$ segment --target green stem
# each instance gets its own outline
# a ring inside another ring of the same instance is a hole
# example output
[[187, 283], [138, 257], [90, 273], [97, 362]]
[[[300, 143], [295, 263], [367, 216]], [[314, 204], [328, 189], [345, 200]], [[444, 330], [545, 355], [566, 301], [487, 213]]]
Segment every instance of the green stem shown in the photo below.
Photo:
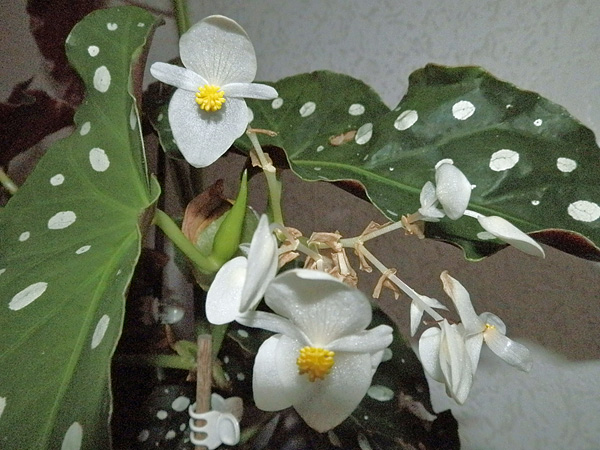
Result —
[[259, 160], [266, 178], [269, 194], [269, 205], [272, 216], [273, 222], [283, 225], [284, 223], [281, 205], [282, 184], [278, 178], [275, 167], [267, 160], [255, 133], [247, 130], [247, 134], [253, 146], [255, 152]]
[[187, 238], [182, 232], [177, 225], [166, 213], [157, 208], [154, 218], [154, 224], [158, 226], [171, 240], [195, 265], [198, 269], [204, 273], [210, 274], [215, 273], [219, 270], [220, 266], [215, 260], [200, 253], [196, 247]]
[[17, 192], [18, 188], [17, 186], [12, 180], [5, 172], [1, 167], [0, 169], [0, 184], [12, 195], [13, 195]]
[[187, 7], [187, 0], [172, 0], [173, 7], [175, 15], [179, 36], [183, 35], [190, 27], [190, 23], [189, 18]]

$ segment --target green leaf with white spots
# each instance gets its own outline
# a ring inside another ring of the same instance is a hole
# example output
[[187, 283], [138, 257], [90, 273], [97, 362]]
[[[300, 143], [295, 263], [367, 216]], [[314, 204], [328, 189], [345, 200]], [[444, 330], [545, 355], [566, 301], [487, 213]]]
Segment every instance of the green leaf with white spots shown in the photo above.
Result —
[[[348, 76], [327, 72], [317, 72], [286, 78], [274, 84], [280, 97], [272, 102], [249, 100], [248, 104], [253, 112], [252, 127], [269, 129], [278, 132], [276, 137], [261, 136], [261, 144], [283, 148], [292, 171], [305, 180], [354, 180], [361, 184], [371, 202], [388, 218], [395, 221], [419, 208], [419, 193], [426, 181], [434, 181], [434, 166], [440, 159], [451, 158], [474, 186], [469, 208], [485, 215], [499, 215], [540, 241], [581, 257], [600, 260], [600, 153], [592, 132], [572, 117], [561, 107], [532, 92], [523, 91], [508, 83], [498, 80], [480, 68], [472, 67], [451, 68], [429, 65], [411, 74], [407, 95], [391, 112], [367, 85]], [[466, 216], [455, 221], [445, 219], [435, 224], [427, 224], [425, 235], [450, 242], [463, 248], [468, 259], [480, 259], [505, 246], [497, 240], [485, 240], [478, 222]], [[246, 137], [236, 140], [236, 146], [247, 151], [250, 145]]]
[[157, 23], [155, 18], [140, 8], [124, 7], [93, 12], [75, 27], [67, 40], [67, 51], [70, 61], [82, 77], [87, 89], [86, 98], [75, 117], [76, 128], [71, 136], [55, 144], [41, 160], [27, 181], [0, 213], [0, 443], [2, 449], [110, 449], [109, 416], [111, 407], [110, 388], [110, 360], [121, 331], [125, 296], [140, 250], [142, 233], [148, 225], [159, 190], [157, 183], [147, 175], [137, 107], [148, 39]]

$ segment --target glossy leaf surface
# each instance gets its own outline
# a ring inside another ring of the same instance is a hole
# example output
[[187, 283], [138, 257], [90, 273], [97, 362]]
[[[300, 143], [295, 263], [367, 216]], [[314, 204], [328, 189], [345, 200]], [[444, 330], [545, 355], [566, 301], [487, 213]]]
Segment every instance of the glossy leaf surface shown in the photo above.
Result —
[[1, 253], [0, 264], [0, 446], [4, 449], [32, 449], [36, 448], [91, 449], [109, 448], [110, 380], [110, 360], [121, 331], [125, 294], [140, 252], [142, 232], [148, 226], [152, 211], [148, 209], [158, 196], [159, 188], [154, 180], [148, 178], [138, 114], [145, 47], [156, 23], [156, 18], [138, 8], [124, 7], [94, 12], [77, 25], [67, 39], [67, 55], [87, 86], [86, 98], [74, 117], [76, 128], [71, 136], [55, 144], [46, 154], [23, 186], [0, 213]]
[[[501, 216], [541, 241], [581, 257], [600, 260], [600, 163], [600, 152], [592, 132], [572, 117], [561, 107], [532, 92], [523, 91], [475, 67], [450, 68], [430, 65], [411, 74], [407, 95], [391, 112], [368, 86], [347, 76], [328, 72], [316, 72], [287, 78], [273, 84], [281, 97], [271, 102], [247, 101], [255, 117], [250, 126], [277, 131], [276, 137], [261, 136], [261, 144], [282, 148], [286, 153], [291, 169], [304, 180], [356, 180], [363, 186], [370, 201], [391, 220], [399, 220], [402, 215], [414, 213], [419, 207], [419, 193], [425, 182], [434, 180], [434, 166], [440, 160], [449, 158], [463, 171], [474, 187], [469, 208], [482, 214]], [[468, 259], [479, 259], [504, 247], [500, 241], [488, 239], [476, 220], [464, 217], [456, 221], [446, 219], [426, 227], [427, 236], [450, 242], [463, 248]], [[244, 137], [235, 142], [237, 146], [247, 151], [250, 142]]]

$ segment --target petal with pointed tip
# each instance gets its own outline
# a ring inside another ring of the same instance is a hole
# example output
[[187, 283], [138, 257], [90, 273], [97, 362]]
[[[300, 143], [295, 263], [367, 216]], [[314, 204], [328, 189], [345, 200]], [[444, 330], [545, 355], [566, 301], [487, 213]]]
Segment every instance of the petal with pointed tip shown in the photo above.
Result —
[[517, 248], [525, 253], [535, 256], [541, 257], [545, 257], [545, 253], [541, 246], [534, 240], [507, 220], [498, 216], [481, 216], [477, 219], [484, 229], [498, 238]]
[[272, 87], [267, 85], [256, 83], [231, 83], [221, 87], [227, 97], [233, 97], [257, 99], [267, 100], [276, 98], [278, 95], [277, 91]]
[[497, 329], [493, 328], [489, 328], [484, 334], [485, 341], [489, 348], [499, 357], [509, 364], [523, 371], [529, 371], [533, 365], [533, 361], [529, 351], [525, 346], [514, 341], [507, 337]]
[[194, 93], [198, 90], [198, 88], [207, 84], [206, 80], [196, 73], [188, 69], [170, 64], [159, 62], [157, 62], [151, 65], [150, 71], [153, 77], [162, 82]]
[[252, 238], [248, 255], [248, 272], [246, 284], [243, 287], [241, 309], [242, 312], [252, 310], [259, 302], [263, 296], [269, 283], [274, 277], [277, 271], [278, 257], [278, 253], [277, 240], [270, 230], [267, 215], [262, 215]]
[[449, 275], [447, 271], [443, 271], [440, 277], [442, 281], [444, 290], [453, 301], [459, 314], [467, 336], [481, 332], [485, 329], [485, 324], [480, 319], [473, 308], [468, 291], [464, 287], [461, 283]]

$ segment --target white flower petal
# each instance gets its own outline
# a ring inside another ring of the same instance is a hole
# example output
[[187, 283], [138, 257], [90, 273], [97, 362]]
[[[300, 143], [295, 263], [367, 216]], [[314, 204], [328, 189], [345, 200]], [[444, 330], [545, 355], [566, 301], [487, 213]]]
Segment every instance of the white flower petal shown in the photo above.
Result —
[[255, 328], [260, 328], [269, 331], [285, 335], [302, 343], [305, 345], [312, 345], [312, 342], [296, 327], [287, 319], [275, 314], [261, 311], [250, 311], [237, 316], [236, 321], [245, 326]]
[[431, 327], [423, 332], [419, 340], [419, 356], [424, 370], [430, 377], [439, 382], [444, 382], [444, 377], [440, 365], [439, 358], [440, 348], [441, 330], [437, 327]]
[[500, 239], [517, 248], [525, 253], [535, 256], [541, 257], [545, 257], [544, 251], [538, 243], [530, 237], [508, 221], [498, 216], [492, 216], [488, 217], [484, 216], [479, 216], [478, 221], [484, 229]]
[[436, 195], [445, 213], [450, 219], [455, 220], [461, 217], [464, 213], [468, 205], [470, 198], [472, 189], [471, 184], [463, 173], [453, 165], [445, 162], [437, 167], [435, 176], [436, 182]]
[[277, 335], [269, 338], [261, 345], [255, 359], [253, 371], [253, 394], [255, 403], [258, 408], [267, 411], [277, 411], [291, 406], [294, 399], [289, 397], [289, 389], [283, 384], [278, 371], [278, 362], [277, 349], [281, 336]]
[[467, 336], [481, 332], [485, 329], [485, 325], [476, 313], [472, 305], [468, 291], [463, 287], [461, 283], [449, 275], [447, 271], [443, 271], [440, 277], [443, 284], [444, 291], [450, 296], [458, 311]]
[[201, 109], [195, 101], [195, 94], [178, 88], [173, 95], [168, 108], [170, 125], [177, 145], [188, 163], [195, 167], [205, 167], [211, 164], [227, 151], [234, 141], [245, 132], [248, 122], [247, 108], [244, 100], [233, 98], [228, 99], [220, 110], [213, 112], [208, 112]]
[[514, 366], [523, 371], [529, 371], [533, 365], [533, 361], [529, 351], [526, 347], [512, 340], [496, 329], [490, 327], [484, 334], [485, 342], [492, 351], [510, 365]]
[[181, 38], [179, 43], [181, 60], [185, 66], [204, 77], [209, 83], [222, 87], [223, 85], [235, 82], [249, 83], [255, 79], [257, 66], [255, 52], [252, 44], [243, 28], [233, 20], [223, 16], [214, 15], [206, 18], [192, 26]]
[[258, 99], [262, 99], [267, 100], [277, 98], [278, 94], [275, 88], [267, 85], [255, 83], [231, 83], [221, 87], [227, 97], [234, 97]]
[[248, 274], [246, 283], [243, 287], [241, 309], [242, 312], [251, 310], [259, 303], [265, 292], [269, 283], [274, 277], [277, 271], [278, 261], [278, 251], [277, 240], [270, 230], [267, 215], [262, 215], [252, 238], [248, 255]]
[[188, 69], [170, 64], [159, 62], [157, 62], [151, 65], [150, 71], [153, 77], [164, 83], [174, 86], [178, 88], [193, 92], [197, 92], [198, 88], [207, 84], [206, 80], [196, 73]]
[[302, 394], [293, 405], [296, 410], [309, 426], [319, 432], [324, 432], [333, 428], [345, 420], [357, 407], [369, 388], [372, 380], [371, 359], [370, 354], [341, 353], [334, 356], [335, 362], [329, 375], [323, 380], [317, 380], [312, 383], [308, 381], [306, 376], [300, 376], [305, 382]]
[[265, 294], [265, 301], [274, 312], [288, 318], [301, 330], [306, 334], [315, 345], [324, 346], [338, 338], [364, 330], [371, 322], [372, 313], [370, 303], [361, 291], [347, 285], [326, 273], [305, 269], [293, 269], [278, 275], [270, 284]]
[[393, 339], [392, 332], [392, 328], [386, 325], [380, 325], [374, 328], [339, 338], [327, 345], [327, 349], [336, 352], [343, 351], [343, 352], [366, 353], [373, 353], [381, 351], [390, 345]]
[[423, 220], [428, 221], [437, 221], [442, 218], [443, 218], [445, 214], [437, 208], [435, 206], [437, 199], [435, 186], [432, 182], [428, 181], [423, 187], [420, 194], [420, 202], [421, 206], [417, 211], [423, 216]]
[[484, 339], [483, 333], [478, 333], [465, 338], [465, 347], [468, 355], [470, 359], [471, 370], [474, 375], [478, 366], [481, 350]]
[[247, 259], [241, 256], [233, 259], [224, 264], [217, 273], [208, 291], [205, 305], [207, 318], [210, 323], [218, 325], [232, 322], [240, 314], [240, 304], [242, 297], [242, 291], [246, 280], [247, 268]]
[[440, 341], [440, 365], [445, 381], [447, 391], [459, 404], [463, 404], [467, 397], [473, 382], [473, 374], [470, 361], [470, 357], [466, 349], [465, 343], [457, 325], [450, 325], [445, 319], [441, 324], [442, 335]]

